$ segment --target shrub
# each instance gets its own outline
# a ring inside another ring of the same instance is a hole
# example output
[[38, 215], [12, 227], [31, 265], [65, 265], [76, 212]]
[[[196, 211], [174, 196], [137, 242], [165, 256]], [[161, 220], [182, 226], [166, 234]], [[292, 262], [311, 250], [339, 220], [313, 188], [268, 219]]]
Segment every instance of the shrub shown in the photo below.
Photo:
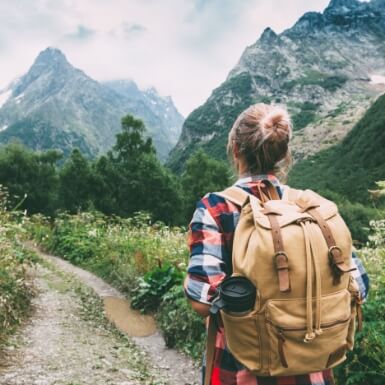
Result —
[[139, 278], [137, 286], [132, 292], [132, 299], [131, 306], [144, 312], [148, 312], [157, 310], [165, 294], [175, 285], [181, 284], [183, 277], [183, 273], [173, 266], [167, 264], [145, 274], [144, 277]]
[[168, 293], [164, 295], [161, 305], [157, 314], [157, 320], [163, 334], [168, 347], [175, 347], [196, 359], [200, 358], [204, 349], [205, 343], [205, 329], [204, 320], [194, 312], [186, 299], [182, 285], [178, 285], [173, 287]]

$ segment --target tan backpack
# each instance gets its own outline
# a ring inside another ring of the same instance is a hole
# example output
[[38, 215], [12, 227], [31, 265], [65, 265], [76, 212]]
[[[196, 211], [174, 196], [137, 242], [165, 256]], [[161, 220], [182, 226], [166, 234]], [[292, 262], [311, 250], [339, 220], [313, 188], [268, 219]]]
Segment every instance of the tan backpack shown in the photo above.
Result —
[[[263, 181], [266, 193], [261, 192], [261, 200], [234, 186], [218, 194], [242, 208], [234, 236], [232, 260], [233, 275], [247, 277], [257, 289], [257, 298], [253, 310], [244, 316], [234, 316], [221, 309], [221, 314], [228, 348], [235, 357], [240, 362], [254, 374], [260, 376], [286, 376], [310, 373], [333, 367], [345, 360], [347, 350], [353, 348], [356, 315], [361, 325], [361, 302], [358, 287], [351, 274], [352, 242], [350, 233], [335, 204], [310, 190], [302, 191], [285, 186], [282, 200], [269, 181]], [[210, 319], [209, 328], [205, 385], [210, 383], [213, 359], [215, 329], [214, 322]]]

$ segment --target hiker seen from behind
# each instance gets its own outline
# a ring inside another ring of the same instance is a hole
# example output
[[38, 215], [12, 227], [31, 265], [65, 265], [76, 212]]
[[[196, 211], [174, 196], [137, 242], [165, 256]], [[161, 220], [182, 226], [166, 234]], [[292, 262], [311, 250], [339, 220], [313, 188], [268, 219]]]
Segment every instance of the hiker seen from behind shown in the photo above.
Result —
[[368, 293], [368, 278], [360, 261], [353, 251], [351, 235], [335, 204], [310, 190], [296, 190], [282, 183], [291, 163], [289, 143], [292, 135], [292, 126], [288, 113], [283, 107], [259, 103], [250, 107], [239, 115], [229, 133], [227, 149], [238, 176], [234, 185], [221, 192], [208, 193], [198, 203], [190, 225], [189, 244], [191, 254], [185, 286], [185, 292], [194, 310], [208, 319], [207, 348], [203, 364], [202, 384], [209, 385], [334, 385], [332, 368], [346, 360], [346, 352], [353, 349], [355, 331], [362, 326], [362, 314], [361, 305]]

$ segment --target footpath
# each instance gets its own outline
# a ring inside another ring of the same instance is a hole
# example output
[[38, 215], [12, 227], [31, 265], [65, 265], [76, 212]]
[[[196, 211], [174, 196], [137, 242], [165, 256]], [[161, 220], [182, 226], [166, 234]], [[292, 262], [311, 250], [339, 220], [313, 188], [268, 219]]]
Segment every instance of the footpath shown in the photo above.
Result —
[[199, 382], [199, 370], [192, 361], [175, 350], [166, 348], [163, 338], [157, 329], [153, 318], [132, 310], [127, 301], [121, 293], [96, 276], [61, 259], [35, 250], [39, 254], [41, 261], [33, 272], [37, 294], [33, 301], [33, 308], [31, 317], [10, 340], [0, 359], [0, 385], [105, 385], [168, 384], [172, 385], [195, 384]]

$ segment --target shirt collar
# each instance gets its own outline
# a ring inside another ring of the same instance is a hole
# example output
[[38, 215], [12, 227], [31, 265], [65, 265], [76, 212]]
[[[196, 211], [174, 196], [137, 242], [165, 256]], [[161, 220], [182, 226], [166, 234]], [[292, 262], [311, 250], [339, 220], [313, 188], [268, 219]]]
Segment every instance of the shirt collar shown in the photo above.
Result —
[[273, 174], [254, 174], [250, 175], [243, 175], [233, 184], [236, 185], [245, 185], [249, 183], [258, 181], [266, 179], [270, 181], [274, 186], [280, 186], [280, 183], [277, 177]]

